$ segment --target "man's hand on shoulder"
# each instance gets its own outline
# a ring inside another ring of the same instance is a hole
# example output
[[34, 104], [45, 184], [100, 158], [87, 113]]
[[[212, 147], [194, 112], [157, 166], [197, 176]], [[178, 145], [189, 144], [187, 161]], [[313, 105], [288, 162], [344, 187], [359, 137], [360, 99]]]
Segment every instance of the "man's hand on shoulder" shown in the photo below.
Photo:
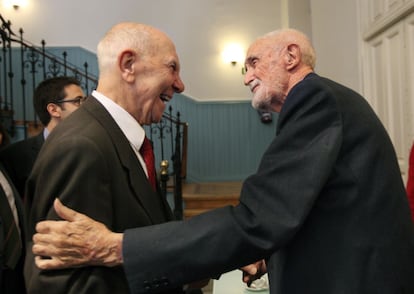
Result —
[[54, 200], [54, 208], [58, 215], [64, 220], [58, 221], [50, 221], [50, 220], [39, 222], [36, 226], [37, 233], [33, 236], [33, 245], [32, 250], [35, 256], [36, 265], [41, 269], [47, 270], [79, 267], [92, 265], [97, 266], [106, 266], [110, 267], [122, 264], [122, 247], [123, 233], [112, 233], [105, 225], [94, 220], [63, 205], [58, 198]]

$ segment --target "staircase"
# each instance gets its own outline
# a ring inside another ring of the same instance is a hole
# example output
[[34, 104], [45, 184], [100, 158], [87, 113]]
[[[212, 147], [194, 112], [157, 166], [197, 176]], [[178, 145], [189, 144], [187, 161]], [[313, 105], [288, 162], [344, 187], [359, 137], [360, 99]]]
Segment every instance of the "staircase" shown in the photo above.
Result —
[[239, 197], [242, 185], [242, 182], [206, 182], [202, 183], [193, 183], [183, 184], [183, 189], [184, 215], [183, 213], [185, 219], [213, 209], [229, 205], [236, 206], [239, 202]]
[[[13, 138], [15, 134], [15, 126], [20, 125], [24, 130], [24, 138], [28, 137], [28, 128], [31, 123], [37, 127], [38, 122], [32, 106], [32, 95], [36, 86], [44, 79], [59, 76], [72, 76], [78, 79], [85, 93], [88, 94], [97, 86], [97, 77], [89, 72], [89, 63], [85, 61], [81, 66], [72, 64], [68, 60], [68, 53], [65, 51], [61, 52], [61, 56], [51, 53], [51, 50], [46, 48], [46, 43], [43, 39], [40, 46], [34, 44], [24, 39], [24, 32], [21, 27], [17, 34], [12, 30], [10, 21], [6, 21], [0, 13], [0, 45], [1, 49], [0, 58], [0, 120], [7, 129]], [[96, 55], [92, 60], [96, 62]]]

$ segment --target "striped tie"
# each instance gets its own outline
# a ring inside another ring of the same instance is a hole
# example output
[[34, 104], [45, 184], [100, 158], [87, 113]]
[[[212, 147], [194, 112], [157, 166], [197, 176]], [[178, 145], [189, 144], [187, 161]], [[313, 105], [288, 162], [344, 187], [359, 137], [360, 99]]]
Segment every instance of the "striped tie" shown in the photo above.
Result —
[[21, 255], [22, 245], [18, 229], [11, 210], [7, 197], [4, 192], [2, 187], [0, 187], [0, 216], [3, 228], [4, 228], [4, 233], [3, 256], [4, 263], [9, 269], [14, 269]]

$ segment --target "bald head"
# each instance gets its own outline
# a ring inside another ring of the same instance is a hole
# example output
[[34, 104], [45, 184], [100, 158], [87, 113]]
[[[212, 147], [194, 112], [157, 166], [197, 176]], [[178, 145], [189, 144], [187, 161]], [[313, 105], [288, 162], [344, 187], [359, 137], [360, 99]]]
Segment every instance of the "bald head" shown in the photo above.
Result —
[[292, 44], [297, 45], [300, 49], [302, 62], [314, 70], [316, 59], [315, 51], [308, 37], [303, 33], [297, 30], [293, 29], [279, 29], [266, 34], [263, 36], [257, 39], [257, 42], [261, 40], [269, 43], [270, 46], [275, 46], [280, 49]]
[[99, 70], [99, 79], [96, 91], [115, 102], [135, 118], [141, 125], [154, 123], [160, 120], [165, 109], [166, 103], [173, 98], [174, 93], [181, 93], [184, 89], [184, 85], [179, 74], [180, 70], [180, 62], [173, 42], [165, 33], [153, 27], [144, 24], [129, 22], [124, 22], [116, 25], [110, 29], [98, 44], [97, 51]]
[[141, 57], [146, 56], [150, 56], [156, 53], [159, 45], [167, 43], [173, 46], [172, 42], [166, 34], [155, 28], [144, 24], [129, 22], [123, 22], [112, 27], [105, 35], [98, 44], [97, 49], [97, 55], [100, 74], [104, 74], [116, 64], [119, 53], [125, 50], [130, 49], [138, 51]]

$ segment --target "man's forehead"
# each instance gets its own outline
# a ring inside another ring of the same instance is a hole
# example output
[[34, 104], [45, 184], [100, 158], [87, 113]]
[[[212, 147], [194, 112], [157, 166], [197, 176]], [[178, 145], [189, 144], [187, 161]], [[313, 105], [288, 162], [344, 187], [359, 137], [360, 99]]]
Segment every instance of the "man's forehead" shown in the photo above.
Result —
[[258, 39], [260, 40], [257, 40], [249, 47], [246, 58], [252, 58], [250, 57], [256, 56], [256, 57], [264, 53], [266, 49], [266, 47], [270, 47], [265, 45], [269, 42], [267, 42], [263, 39]]

